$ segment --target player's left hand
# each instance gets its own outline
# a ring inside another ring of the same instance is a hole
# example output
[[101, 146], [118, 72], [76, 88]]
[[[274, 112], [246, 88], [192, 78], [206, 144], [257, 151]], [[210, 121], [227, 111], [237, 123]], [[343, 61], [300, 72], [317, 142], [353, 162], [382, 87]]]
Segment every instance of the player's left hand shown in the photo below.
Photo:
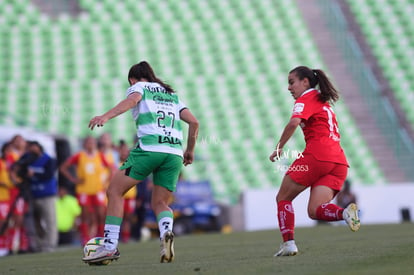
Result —
[[183, 157], [184, 158], [183, 161], [184, 166], [186, 166], [192, 163], [194, 159], [194, 153], [189, 151], [185, 151]]
[[90, 120], [88, 127], [92, 130], [93, 130], [95, 126], [100, 127], [101, 127], [109, 120], [103, 116], [96, 116]]
[[279, 148], [275, 150], [274, 150], [270, 156], [270, 158], [269, 156], [270, 161], [275, 162], [275, 158], [277, 160], [279, 160], [281, 155], [282, 155], [282, 150], [283, 149]]

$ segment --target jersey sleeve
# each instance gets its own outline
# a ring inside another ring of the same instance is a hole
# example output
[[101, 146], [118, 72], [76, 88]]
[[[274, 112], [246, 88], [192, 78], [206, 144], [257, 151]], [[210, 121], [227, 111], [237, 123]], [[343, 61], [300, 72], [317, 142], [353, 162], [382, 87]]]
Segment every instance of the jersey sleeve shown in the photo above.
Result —
[[144, 93], [143, 89], [140, 83], [139, 82], [135, 84], [128, 88], [126, 92], [126, 97], [127, 97], [131, 94], [136, 92], [141, 94], [142, 96]]
[[68, 163], [71, 165], [77, 165], [79, 163], [80, 153], [78, 153], [74, 155], [69, 158]]
[[180, 100], [179, 101], [179, 105], [178, 103], [179, 111], [180, 112], [183, 110], [188, 108], [185, 104], [185, 103]]
[[291, 118], [300, 118], [306, 120], [315, 112], [314, 104], [310, 101], [305, 100], [301, 99], [297, 99], [295, 103], [293, 109]]
[[6, 188], [10, 188], [13, 187], [13, 184], [10, 179], [6, 164], [4, 161], [0, 160], [0, 184], [4, 184]]
[[112, 168], [112, 166], [109, 162], [105, 156], [101, 151], [99, 154], [99, 156], [100, 158], [104, 167], [108, 168]]

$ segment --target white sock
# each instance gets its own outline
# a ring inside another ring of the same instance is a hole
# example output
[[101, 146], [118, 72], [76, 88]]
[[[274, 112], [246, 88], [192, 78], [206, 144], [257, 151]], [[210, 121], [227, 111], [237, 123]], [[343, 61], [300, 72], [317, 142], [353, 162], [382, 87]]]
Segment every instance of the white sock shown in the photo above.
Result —
[[164, 217], [159, 220], [158, 225], [160, 233], [160, 238], [162, 238], [167, 231], [172, 231], [173, 229], [173, 219], [170, 217]]
[[104, 231], [105, 243], [105, 247], [108, 249], [112, 250], [117, 248], [119, 237], [120, 230], [120, 226], [118, 225], [109, 224], [105, 224]]

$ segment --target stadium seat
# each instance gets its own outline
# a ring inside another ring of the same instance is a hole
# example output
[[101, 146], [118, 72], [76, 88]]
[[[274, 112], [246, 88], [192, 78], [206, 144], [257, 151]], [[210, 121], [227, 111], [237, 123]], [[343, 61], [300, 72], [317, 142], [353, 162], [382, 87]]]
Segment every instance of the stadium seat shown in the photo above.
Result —
[[[86, 126], [92, 116], [102, 113], [124, 97], [127, 84], [126, 75], [130, 66], [140, 60], [148, 60], [160, 77], [177, 89], [180, 96], [200, 121], [200, 136], [195, 165], [185, 168], [186, 176], [194, 180], [207, 178], [211, 180], [216, 198], [223, 201], [235, 203], [244, 189], [276, 187], [280, 185], [284, 173], [267, 159], [291, 114], [293, 100], [287, 90], [287, 72], [298, 64], [312, 64], [316, 67], [323, 66], [319, 53], [313, 42], [296, 6], [288, 0], [275, 1], [214, 1], [141, 1], [79, 0], [82, 11], [77, 17], [62, 15], [55, 19], [39, 12], [32, 3], [26, 1], [0, 2], [0, 9], [5, 27], [0, 30], [0, 88], [5, 89], [0, 107], [15, 116], [30, 117], [31, 123], [45, 130], [69, 135], [76, 138], [101, 132], [90, 132]], [[353, 168], [351, 173], [353, 182], [364, 184], [383, 182], [382, 175], [345, 106], [338, 103], [335, 108], [342, 123], [343, 143]], [[115, 140], [122, 138], [130, 141], [135, 134], [132, 119], [129, 114], [108, 123], [105, 128], [111, 132]], [[298, 131], [289, 143], [291, 150], [302, 150], [304, 146], [303, 135]], [[14, 84], [25, 77], [30, 78], [30, 96], [20, 93], [22, 86]], [[394, 6], [404, 20], [410, 20], [410, 16], [400, 4]], [[404, 58], [400, 51], [385, 58], [382, 62], [388, 62], [387, 58]], [[363, 150], [353, 150], [356, 143]], [[405, 43], [413, 43], [409, 38]]]
[[403, 110], [407, 113], [407, 117], [412, 125], [414, 125], [414, 109], [411, 107], [414, 103], [414, 98], [406, 98], [407, 91], [412, 91], [408, 88], [413, 86], [412, 67], [410, 61], [414, 54], [413, 49], [414, 41], [413, 37], [414, 29], [414, 22], [411, 11], [414, 11], [414, 4], [410, 1], [397, 1], [347, 0], [355, 17], [367, 39], [368, 44], [373, 48], [373, 53], [379, 61], [379, 65], [384, 71], [385, 78], [387, 78], [399, 101]]

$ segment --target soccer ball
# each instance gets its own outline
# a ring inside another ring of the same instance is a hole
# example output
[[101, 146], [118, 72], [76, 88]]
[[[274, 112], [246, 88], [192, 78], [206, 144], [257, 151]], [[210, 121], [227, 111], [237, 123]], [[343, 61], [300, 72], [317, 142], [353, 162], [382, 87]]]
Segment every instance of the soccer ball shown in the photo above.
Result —
[[[104, 245], [104, 238], [102, 237], [94, 237], [87, 242], [84, 247], [83, 250], [84, 257], [88, 257], [93, 255], [96, 251], [97, 248]], [[103, 261], [91, 263], [87, 263], [90, 265], [107, 265], [111, 263], [113, 261], [111, 260], [103, 260]]]

